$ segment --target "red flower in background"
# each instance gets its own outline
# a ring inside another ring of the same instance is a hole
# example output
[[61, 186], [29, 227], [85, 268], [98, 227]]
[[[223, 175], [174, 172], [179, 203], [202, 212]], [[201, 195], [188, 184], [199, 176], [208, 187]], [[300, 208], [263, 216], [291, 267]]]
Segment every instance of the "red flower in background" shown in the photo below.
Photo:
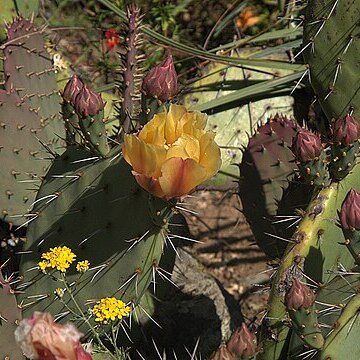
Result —
[[106, 46], [109, 50], [113, 49], [115, 46], [119, 44], [119, 35], [116, 31], [115, 29], [110, 29], [104, 33], [106, 38], [105, 42]]

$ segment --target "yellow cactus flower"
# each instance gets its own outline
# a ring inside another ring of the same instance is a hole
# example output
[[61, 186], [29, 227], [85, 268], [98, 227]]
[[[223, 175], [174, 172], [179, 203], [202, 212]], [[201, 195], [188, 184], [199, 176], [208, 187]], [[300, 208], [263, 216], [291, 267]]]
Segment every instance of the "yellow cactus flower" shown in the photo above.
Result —
[[114, 321], [117, 319], [122, 319], [122, 317], [128, 316], [131, 310], [129, 306], [126, 305], [123, 301], [119, 300], [114, 297], [107, 297], [99, 300], [90, 311], [95, 315], [95, 321], [100, 322], [106, 324], [110, 321]]
[[62, 272], [66, 272], [66, 271], [70, 266], [77, 256], [71, 251], [71, 249], [65, 246], [61, 246], [63, 247], [58, 247], [52, 248], [47, 252], [43, 253], [41, 257], [43, 260], [38, 263], [39, 269], [46, 273], [46, 269], [51, 268], [56, 269]]
[[158, 197], [167, 199], [176, 198], [186, 195], [198, 185], [215, 175], [221, 166], [220, 148], [214, 141], [215, 133], [211, 131], [205, 131], [207, 115], [199, 112], [188, 112], [184, 106], [176, 105], [171, 105], [169, 111], [156, 114], [142, 129], [138, 134], [125, 135], [123, 149], [123, 157], [133, 168], [133, 173], [139, 185], [152, 194]]

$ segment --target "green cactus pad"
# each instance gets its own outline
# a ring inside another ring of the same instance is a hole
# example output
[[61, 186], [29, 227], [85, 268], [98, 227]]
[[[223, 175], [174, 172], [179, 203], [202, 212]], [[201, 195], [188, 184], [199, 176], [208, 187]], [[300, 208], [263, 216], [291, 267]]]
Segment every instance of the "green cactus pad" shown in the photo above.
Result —
[[45, 171], [50, 164], [51, 157], [50, 152], [62, 152], [61, 138], [64, 138], [64, 126], [59, 114], [60, 109], [59, 98], [51, 60], [46, 51], [41, 32], [35, 30], [31, 21], [18, 17], [7, 29], [8, 37], [4, 47], [4, 57], [5, 89], [0, 91], [0, 159], [2, 166], [3, 179], [0, 185], [0, 217], [16, 225], [24, 224], [28, 219], [27, 214], [36, 195], [37, 188]]
[[[341, 283], [339, 279], [344, 278], [343, 271], [347, 274], [353, 271], [356, 275], [357, 270], [352, 270], [354, 266], [354, 258], [345, 246], [345, 240], [342, 230], [338, 224], [338, 212], [346, 195], [351, 188], [360, 190], [359, 178], [360, 170], [360, 165], [356, 165], [351, 173], [341, 182], [334, 182], [319, 192], [315, 199], [310, 204], [306, 214], [292, 237], [293, 244], [289, 245], [285, 255], [282, 260], [274, 280], [269, 303], [271, 308], [268, 314], [269, 320], [265, 325], [264, 334], [274, 334], [277, 339], [276, 344], [271, 338], [266, 336], [263, 343], [264, 351], [260, 359], [278, 359], [282, 352], [293, 351], [287, 348], [291, 335], [286, 324], [286, 315], [287, 311], [283, 301], [284, 294], [291, 280], [295, 277], [306, 275], [312, 284], [319, 284], [317, 300], [321, 303], [316, 305], [319, 311], [323, 311], [325, 304], [333, 305], [346, 304], [355, 293], [354, 287], [345, 285], [350, 282], [346, 279]], [[319, 316], [319, 323], [326, 326], [327, 330], [322, 329], [325, 336], [334, 323], [334, 317], [326, 316]], [[339, 316], [338, 312], [333, 316]], [[328, 340], [326, 336], [325, 345]]]
[[312, 306], [307, 309], [303, 309], [293, 310], [289, 309], [288, 311], [291, 318], [295, 326], [295, 330], [303, 341], [306, 344], [312, 348], [319, 349], [323, 347], [324, 341], [318, 321], [318, 320], [314, 303]]
[[327, 163], [325, 150], [322, 150], [320, 155], [318, 159], [308, 161], [300, 163], [298, 163], [299, 170], [301, 175], [305, 182], [318, 187], [322, 187], [330, 185], [330, 176]]
[[9, 280], [5, 280], [1, 272], [1, 267], [0, 270], [0, 343], [0, 359], [17, 360], [24, 359], [21, 349], [15, 341], [14, 332], [18, 324], [21, 319], [21, 313], [20, 309], [17, 304], [14, 293], [9, 283]]
[[[44, 180], [39, 192], [35, 209], [39, 216], [29, 225], [28, 240], [24, 249], [32, 253], [23, 256], [21, 267], [25, 283], [29, 285], [24, 294], [18, 296], [23, 302], [25, 313], [30, 313], [35, 310], [50, 310], [54, 315], [64, 311], [61, 301], [56, 301], [53, 291], [62, 284], [56, 281], [49, 276], [41, 274], [37, 268], [41, 253], [55, 246], [65, 245], [71, 248], [77, 256], [77, 260], [89, 260], [92, 268], [80, 278], [73, 265], [66, 273], [69, 282], [76, 281], [74, 293], [78, 302], [85, 312], [92, 305], [91, 301], [108, 296], [116, 296], [124, 301], [136, 304], [146, 290], [155, 273], [161, 257], [167, 230], [167, 221], [172, 213], [171, 204], [158, 199], [151, 198], [149, 194], [139, 188], [126, 162], [121, 158], [120, 153], [114, 153], [108, 159], [100, 160], [88, 151], [70, 147], [61, 157], [55, 160]], [[75, 306], [70, 301], [68, 306]], [[30, 306], [25, 305], [31, 303], [36, 302]]]
[[360, 45], [358, 40], [360, 1], [309, 0], [307, 5], [306, 18], [304, 29], [304, 50], [305, 59], [309, 64], [311, 84], [320, 103], [329, 120], [333, 118], [337, 118], [345, 115], [353, 109], [353, 114], [356, 118], [360, 119], [360, 99], [359, 84], [360, 62]]
[[360, 145], [358, 140], [355, 143], [347, 146], [340, 144], [333, 144], [332, 149], [332, 161], [330, 165], [330, 172], [332, 177], [336, 180], [341, 180], [347, 176], [351, 171], [356, 163], [359, 152]]
[[79, 126], [85, 140], [85, 144], [97, 154], [104, 157], [109, 153], [109, 147], [106, 136], [106, 131], [105, 124], [103, 118], [104, 112], [100, 111], [99, 113], [93, 116], [79, 117]]

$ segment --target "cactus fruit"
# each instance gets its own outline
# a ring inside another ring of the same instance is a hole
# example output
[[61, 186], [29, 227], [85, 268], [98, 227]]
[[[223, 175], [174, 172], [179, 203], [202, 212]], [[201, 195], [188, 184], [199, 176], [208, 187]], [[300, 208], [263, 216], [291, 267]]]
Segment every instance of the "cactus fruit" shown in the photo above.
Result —
[[294, 278], [291, 287], [287, 293], [286, 292], [285, 301], [289, 315], [296, 329], [295, 331], [299, 334], [304, 343], [313, 348], [318, 349], [324, 345], [324, 339], [322, 335], [320, 326], [318, 322], [317, 314], [314, 303], [315, 301], [315, 295], [309, 287], [303, 284], [296, 278]]
[[53, 68], [49, 57], [46, 52], [41, 32], [36, 31], [31, 21], [17, 17], [7, 29], [8, 36], [4, 48], [4, 54], [5, 90], [0, 90], [0, 117], [1, 121], [0, 132], [0, 161], [2, 165], [2, 179], [0, 187], [1, 196], [0, 213], [1, 218], [11, 222], [16, 225], [20, 225], [28, 221], [28, 211], [36, 195], [36, 188], [50, 163], [49, 153], [61, 152], [60, 140], [64, 133], [62, 123], [59, 119], [59, 112], [60, 108]]
[[296, 135], [293, 139], [292, 150], [295, 156], [301, 177], [309, 184], [321, 187], [323, 187], [330, 184], [330, 176], [328, 168], [328, 163], [327, 156], [320, 139], [320, 134], [316, 134], [306, 130], [302, 129]]
[[0, 341], [0, 358], [2, 359], [17, 360], [24, 359], [24, 358], [20, 349], [15, 342], [14, 332], [21, 319], [21, 311], [17, 304], [14, 292], [10, 284], [12, 280], [12, 277], [5, 279], [2, 274], [2, 266], [0, 266], [0, 334], [1, 332]]
[[337, 180], [343, 179], [353, 168], [356, 163], [356, 160], [359, 153], [360, 143], [359, 145], [360, 133], [360, 126], [354, 117], [348, 114], [345, 117], [337, 119], [332, 125], [331, 129], [332, 133], [332, 140], [331, 153], [332, 161], [330, 164], [330, 172], [333, 178]]
[[245, 323], [243, 322], [240, 328], [234, 331], [227, 343], [227, 348], [234, 356], [237, 359], [253, 357], [257, 351], [257, 342], [256, 335], [251, 332], [250, 331]]
[[142, 83], [142, 89], [146, 95], [154, 97], [162, 102], [165, 102], [173, 98], [179, 92], [179, 88], [177, 79], [177, 75], [174, 64], [172, 56], [168, 55], [162, 62], [151, 69], [145, 77]]
[[307, 6], [304, 27], [304, 57], [309, 67], [311, 84], [322, 107], [329, 120], [338, 118], [352, 112], [355, 117], [360, 118], [360, 94], [358, 90], [359, 58], [360, 50], [357, 36], [359, 29], [358, 14], [360, 10], [360, 1], [350, 1], [352, 2], [333, 0], [309, 0]]
[[74, 107], [78, 120], [79, 128], [85, 140], [85, 144], [92, 149], [97, 154], [100, 156], [105, 157], [109, 151], [109, 146], [107, 141], [105, 125], [103, 120], [104, 108], [105, 105], [102, 100], [101, 95], [90, 89], [85, 84], [83, 86], [77, 95], [74, 101]]

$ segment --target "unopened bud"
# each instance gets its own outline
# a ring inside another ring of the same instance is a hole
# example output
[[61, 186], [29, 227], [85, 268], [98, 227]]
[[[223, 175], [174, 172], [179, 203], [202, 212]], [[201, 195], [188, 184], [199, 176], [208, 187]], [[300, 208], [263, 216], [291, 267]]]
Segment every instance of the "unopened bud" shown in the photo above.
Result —
[[235, 356], [228, 350], [226, 344], [222, 343], [217, 350], [211, 357], [210, 360], [236, 360]]
[[319, 156], [321, 152], [322, 148], [320, 137], [320, 134], [316, 134], [306, 130], [300, 130], [293, 139], [292, 150], [295, 156], [298, 161], [303, 162], [313, 160]]
[[74, 74], [65, 86], [62, 96], [65, 101], [74, 105], [76, 96], [77, 96], [84, 85], [81, 79], [75, 74]]
[[303, 308], [308, 309], [315, 301], [315, 295], [311, 289], [306, 285], [302, 284], [300, 281], [295, 278], [290, 289], [287, 293], [285, 297], [285, 302], [288, 308], [292, 310], [297, 310]]
[[340, 222], [343, 229], [360, 230], [360, 194], [355, 189], [351, 189], [348, 193], [342, 205], [340, 213]]
[[242, 356], [245, 357], [249, 357], [255, 355], [257, 348], [257, 340], [255, 334], [251, 333], [245, 323], [242, 323], [241, 327], [234, 331], [229, 340], [227, 344], [227, 349], [237, 358]]
[[85, 117], [89, 116], [93, 116], [99, 113], [103, 109], [105, 105], [101, 97], [101, 95], [91, 90], [90, 90], [85, 84], [78, 94], [75, 99], [74, 107], [76, 112], [79, 116], [83, 116]]
[[174, 97], [179, 91], [177, 80], [177, 74], [175, 69], [173, 60], [171, 55], [169, 55], [162, 62], [151, 69], [145, 77], [142, 84], [142, 88], [146, 95], [152, 96], [158, 98], [161, 102], [165, 102], [170, 99]]
[[354, 117], [348, 114], [345, 117], [337, 119], [332, 126], [333, 141], [336, 142], [341, 143], [345, 145], [349, 145], [357, 141], [360, 137], [360, 126]]

